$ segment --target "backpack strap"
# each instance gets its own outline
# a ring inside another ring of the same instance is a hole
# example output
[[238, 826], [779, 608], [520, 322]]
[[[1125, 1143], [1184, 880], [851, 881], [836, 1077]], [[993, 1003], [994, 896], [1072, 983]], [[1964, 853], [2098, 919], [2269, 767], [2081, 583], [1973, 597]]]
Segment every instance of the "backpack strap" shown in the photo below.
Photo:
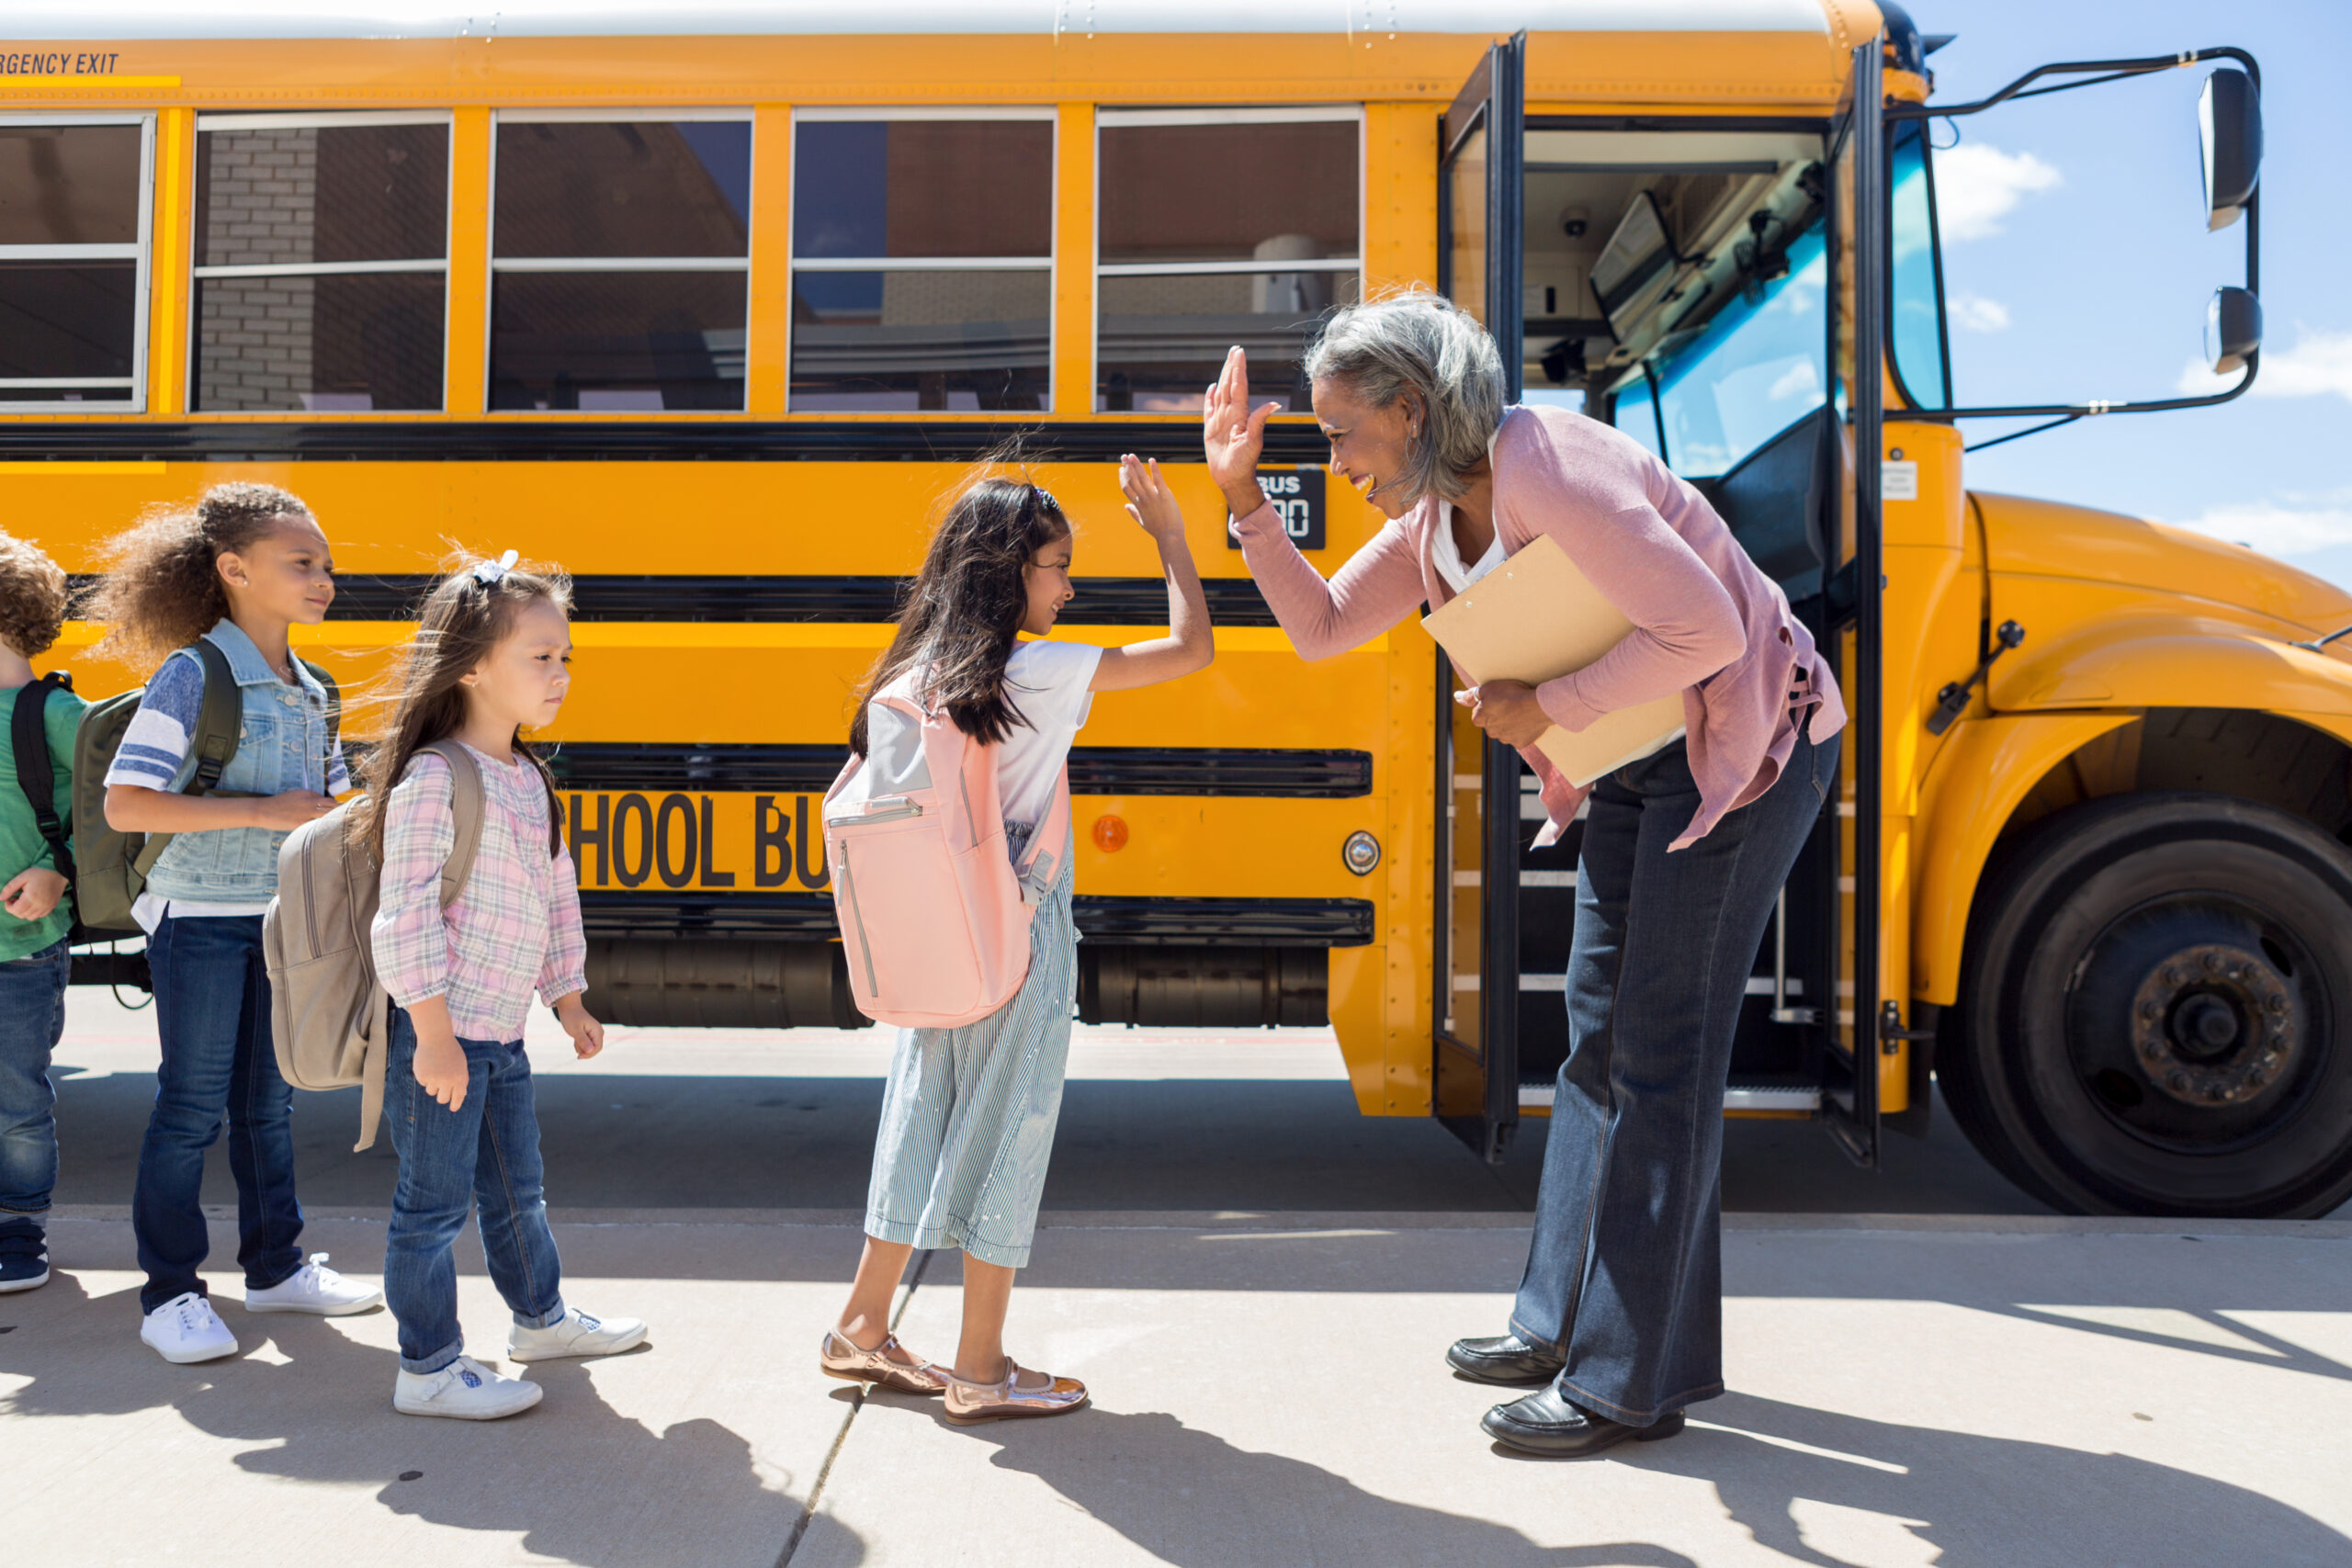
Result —
[[205, 795], [215, 789], [226, 766], [237, 750], [243, 722], [243, 695], [226, 654], [207, 637], [200, 637], [190, 646], [201, 663], [203, 677], [202, 698], [195, 734], [191, 737], [190, 750], [198, 759], [197, 770], [185, 793]]
[[326, 786], [332, 781], [334, 761], [340, 742], [339, 731], [343, 705], [339, 684], [326, 669], [313, 661], [301, 659], [300, 663], [323, 688], [326, 695], [326, 716], [327, 742], [322, 762], [322, 793], [328, 793]]
[[1023, 888], [1024, 902], [1040, 903], [1057, 877], [1064, 845], [1070, 840], [1071, 806], [1067, 762], [1057, 776], [1052, 802], [1044, 818], [1036, 826], [1015, 869]]
[[484, 818], [484, 788], [479, 766], [461, 743], [447, 739], [418, 750], [442, 757], [451, 770], [453, 788], [452, 807], [456, 828], [455, 840], [441, 874], [440, 907], [447, 910], [463, 892], [479, 851]]
[[54, 869], [71, 884], [76, 876], [66, 824], [57, 815], [54, 805], [55, 775], [47, 740], [45, 709], [51, 692], [72, 690], [71, 676], [62, 672], [51, 672], [18, 689], [11, 716], [11, 739], [17, 780], [50, 852]]

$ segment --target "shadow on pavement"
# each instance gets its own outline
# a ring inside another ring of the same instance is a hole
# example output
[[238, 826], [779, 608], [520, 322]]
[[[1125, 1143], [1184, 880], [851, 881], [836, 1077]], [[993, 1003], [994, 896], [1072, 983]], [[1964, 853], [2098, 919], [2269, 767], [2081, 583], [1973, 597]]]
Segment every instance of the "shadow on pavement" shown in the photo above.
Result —
[[[95, 1300], [66, 1274], [7, 1314], [19, 1326], [0, 1338], [0, 1377], [27, 1380], [0, 1406], [8, 1417], [114, 1416], [169, 1408], [201, 1434], [243, 1447], [233, 1461], [245, 1473], [345, 1489], [370, 1486], [384, 1509], [436, 1526], [515, 1537], [519, 1551], [595, 1568], [706, 1568], [732, 1562], [766, 1568], [804, 1512], [800, 1501], [763, 1480], [744, 1437], [711, 1419], [681, 1420], [659, 1433], [611, 1408], [581, 1362], [538, 1363], [529, 1372], [548, 1392], [534, 1411], [503, 1422], [478, 1423], [402, 1416], [390, 1407], [398, 1359], [392, 1351], [355, 1342], [326, 1320], [292, 1314], [255, 1319], [224, 1300], [222, 1315], [245, 1346], [240, 1357], [202, 1366], [168, 1366], [138, 1344], [127, 1292]], [[864, 1545], [836, 1522], [816, 1519], [811, 1533], [833, 1533], [832, 1560], [860, 1561]], [[303, 1529], [317, 1520], [305, 1501], [286, 1506]], [[166, 1493], [184, 1483], [159, 1477]]]
[[1035, 1475], [1081, 1509], [1159, 1560], [1181, 1568], [1228, 1568], [1237, 1563], [1377, 1562], [1476, 1565], [1486, 1568], [1699, 1568], [1683, 1553], [1644, 1543], [1544, 1548], [1506, 1525], [1383, 1497], [1305, 1461], [1238, 1448], [1212, 1433], [1187, 1427], [1168, 1413], [1112, 1413], [1098, 1408], [1067, 1419], [1068, 1432], [1049, 1432], [1044, 1424], [1005, 1422], [972, 1430], [999, 1448], [993, 1466]]
[[[1880, 1561], [1904, 1530], [1939, 1568], [2075, 1568], [2085, 1563], [2258, 1562], [2266, 1568], [2337, 1568], [2352, 1542], [2303, 1512], [2232, 1483], [2135, 1457], [1875, 1421], [1732, 1394], [1694, 1409], [1710, 1422], [1668, 1443], [1611, 1451], [1611, 1461], [1713, 1484], [1731, 1519], [1766, 1549], [1818, 1568], [1850, 1568], [1842, 1547]], [[1506, 1568], [1697, 1568], [1684, 1553], [1653, 1541], [1547, 1548], [1506, 1525], [1379, 1496], [1303, 1460], [1243, 1450], [1166, 1415], [1095, 1411], [1052, 1433], [1015, 1422], [980, 1429], [1000, 1468], [1030, 1473], [1157, 1559], [1184, 1568], [1223, 1568], [1237, 1562], [1457, 1563]], [[1573, 1461], [1560, 1464], [1563, 1499], [1574, 1497]]]
[[1941, 1568], [2071, 1568], [2096, 1563], [2261, 1563], [2264, 1568], [2335, 1568], [2352, 1558], [2352, 1540], [2296, 1508], [2229, 1483], [2136, 1457], [1871, 1420], [1734, 1393], [1692, 1408], [1695, 1424], [1679, 1438], [1619, 1454], [1622, 1462], [1648, 1471], [1711, 1482], [1734, 1518], [1767, 1548], [1818, 1568], [1848, 1568], [1849, 1560], [1825, 1550], [1806, 1526], [1808, 1505], [1855, 1510], [1902, 1521]]

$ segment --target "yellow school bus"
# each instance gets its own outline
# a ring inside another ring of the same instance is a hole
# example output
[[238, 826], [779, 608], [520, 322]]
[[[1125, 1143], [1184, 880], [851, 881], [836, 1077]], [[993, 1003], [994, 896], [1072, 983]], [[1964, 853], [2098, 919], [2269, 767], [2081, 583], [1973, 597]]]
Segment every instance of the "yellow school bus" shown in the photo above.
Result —
[[[529, 0], [488, 11], [188, 6], [162, 36], [149, 9], [34, 3], [13, 9], [0, 80], [0, 513], [77, 570], [139, 508], [235, 476], [286, 484], [315, 506], [345, 573], [335, 616], [303, 642], [356, 684], [379, 665], [447, 542], [560, 560], [578, 583], [578, 682], [556, 735], [603, 1010], [622, 1022], [853, 1026], [816, 819], [852, 701], [943, 496], [968, 463], [1016, 432], [1081, 529], [1068, 637], [1129, 639], [1165, 613], [1149, 547], [1119, 515], [1114, 463], [1127, 449], [1170, 462], [1207, 574], [1219, 659], [1203, 676], [1102, 705], [1075, 752], [1083, 1018], [1156, 1024], [1332, 1024], [1363, 1112], [1439, 1116], [1490, 1158], [1547, 1098], [1567, 1041], [1559, 989], [1575, 897], [1575, 840], [1540, 852], [1520, 761], [1453, 724], [1442, 657], [1411, 624], [1314, 666], [1297, 661], [1241, 568], [1198, 459], [1198, 397], [1232, 342], [1277, 403], [1262, 479], [1310, 559], [1332, 570], [1380, 520], [1325, 471], [1296, 364], [1317, 313], [1381, 288], [1433, 282], [1487, 321], [1523, 400], [1564, 401], [1630, 432], [1702, 488], [1839, 659], [1854, 715], [1843, 792], [1791, 881], [1752, 981], [1726, 1112], [1815, 1117], [1867, 1164], [1884, 1127], [1920, 1125], [1932, 1069], [1972, 1139], [2030, 1191], [2070, 1210], [2306, 1215], [2352, 1193], [2352, 597], [2252, 553], [2125, 517], [1966, 491], [1961, 420], [2143, 406], [1955, 407], [1944, 371], [1930, 124], [1996, 106], [1939, 104], [1910, 19], [1863, 0], [947, 1], [866, 6]], [[2253, 376], [2258, 107], [2252, 60], [2230, 51], [2052, 68], [1997, 96], [2188, 64], [2201, 72], [2211, 220], [2244, 223], [2249, 276], [2214, 300], [2220, 365]], [[94, 662], [84, 626], [56, 653], [96, 693], [137, 677]]]

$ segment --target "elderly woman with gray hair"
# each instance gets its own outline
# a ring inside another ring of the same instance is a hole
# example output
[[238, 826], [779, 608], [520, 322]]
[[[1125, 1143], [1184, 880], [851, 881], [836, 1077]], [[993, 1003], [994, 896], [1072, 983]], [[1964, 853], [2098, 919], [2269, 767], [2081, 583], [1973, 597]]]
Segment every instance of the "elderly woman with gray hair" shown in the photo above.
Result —
[[[1484, 1429], [1513, 1450], [1569, 1458], [1679, 1432], [1684, 1406], [1722, 1393], [1719, 1213], [1721, 1111], [1740, 1001], [1779, 890], [1834, 786], [1843, 706], [1831, 672], [1776, 584], [1762, 574], [1701, 494], [1624, 434], [1565, 409], [1503, 405], [1503, 369], [1492, 337], [1442, 297], [1412, 291], [1347, 307], [1331, 317], [1306, 359], [1317, 420], [1331, 446], [1330, 466], [1390, 521], [1327, 581], [1300, 556], [1254, 480], [1268, 407], [1250, 411], [1243, 351], [1233, 349], [1204, 412], [1206, 454], [1252, 574], [1298, 653], [1311, 660], [1336, 655], [1451, 597], [1540, 535], [1549, 535], [1634, 628], [1588, 668], [1535, 687], [1493, 680], [1460, 695], [1487, 735], [1519, 748], [1540, 779], [1551, 843], [1589, 800], [1566, 991], [1572, 1043], [1557, 1085], [1527, 1266], [1505, 1336], [1456, 1341], [1447, 1359], [1466, 1378], [1538, 1390], [1487, 1414]], [[1533, 746], [1552, 725], [1579, 731], [1605, 713], [1680, 692], [1686, 725], [1653, 752], [1577, 788]]]

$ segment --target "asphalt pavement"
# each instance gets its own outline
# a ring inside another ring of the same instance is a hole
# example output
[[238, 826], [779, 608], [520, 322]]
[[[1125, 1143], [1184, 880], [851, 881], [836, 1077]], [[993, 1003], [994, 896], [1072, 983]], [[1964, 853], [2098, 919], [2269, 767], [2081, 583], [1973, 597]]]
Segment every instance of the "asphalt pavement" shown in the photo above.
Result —
[[[1487, 1167], [1429, 1118], [1363, 1117], [1356, 1109], [1335, 1040], [1324, 1030], [1199, 1031], [1080, 1027], [1043, 1204], [1047, 1210], [1531, 1212], [1549, 1122], [1524, 1121], [1502, 1167]], [[572, 1061], [550, 1019], [537, 1014], [530, 1036], [551, 1205], [590, 1209], [861, 1209], [889, 1046], [886, 1032], [613, 1030], [604, 1055], [588, 1065]], [[1888, 1133], [1880, 1170], [1857, 1168], [1816, 1123], [1736, 1119], [1725, 1125], [1724, 1200], [1727, 1210], [1777, 1213], [2047, 1214], [1980, 1158], [1947, 1116], [1934, 1113], [1926, 1140]], [[82, 1205], [127, 1205], [153, 1087], [156, 1049], [153, 1010], [128, 1010], [103, 988], [74, 990], [57, 1079], [63, 1173], [56, 1201]], [[388, 1141], [355, 1156], [357, 1090], [295, 1096], [300, 1188], [305, 1204], [331, 1213], [388, 1205], [396, 1165]], [[208, 1191], [230, 1201], [225, 1141], [215, 1148]]]

